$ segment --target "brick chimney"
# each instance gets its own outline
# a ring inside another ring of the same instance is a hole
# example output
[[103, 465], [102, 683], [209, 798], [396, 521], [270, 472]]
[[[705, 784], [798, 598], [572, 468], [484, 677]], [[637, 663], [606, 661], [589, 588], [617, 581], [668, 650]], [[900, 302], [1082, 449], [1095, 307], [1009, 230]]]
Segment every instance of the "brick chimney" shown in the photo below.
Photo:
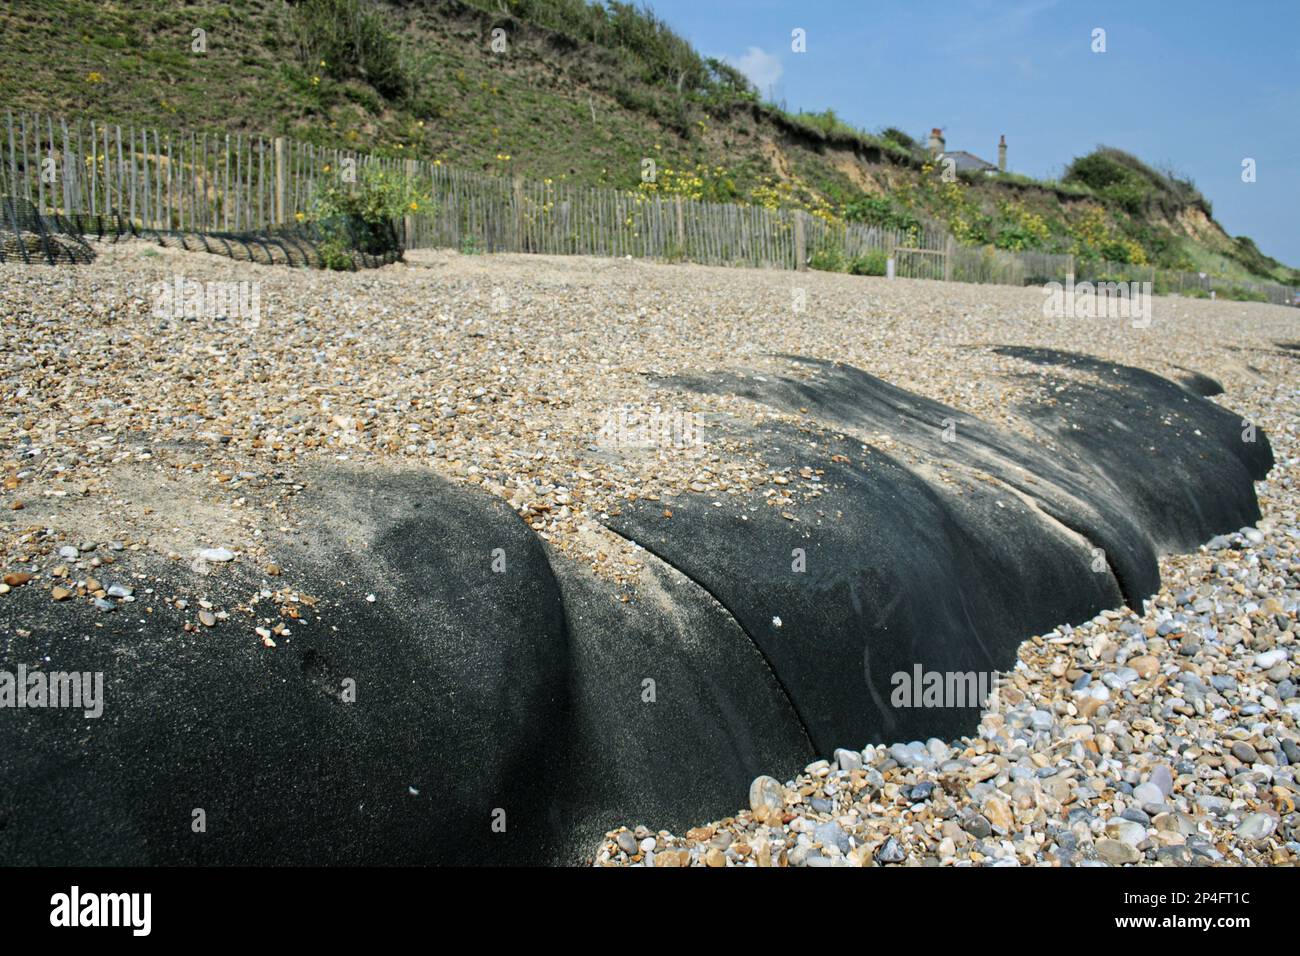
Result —
[[1007, 150], [1005, 134], [1001, 134], [1000, 141], [998, 147], [998, 166], [999, 172], [1005, 173], [1007, 169], [1006, 156]]
[[935, 158], [945, 152], [945, 141], [941, 129], [936, 127], [932, 129], [929, 139], [928, 146], [931, 158]]

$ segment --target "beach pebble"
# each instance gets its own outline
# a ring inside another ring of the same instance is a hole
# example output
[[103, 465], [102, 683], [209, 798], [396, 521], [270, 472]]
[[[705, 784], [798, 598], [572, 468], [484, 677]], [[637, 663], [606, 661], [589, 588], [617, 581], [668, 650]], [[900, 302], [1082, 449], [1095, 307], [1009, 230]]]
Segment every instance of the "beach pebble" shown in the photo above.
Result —
[[784, 806], [784, 788], [780, 782], [769, 776], [759, 776], [752, 782], [749, 792], [749, 801], [751, 810], [781, 810]]

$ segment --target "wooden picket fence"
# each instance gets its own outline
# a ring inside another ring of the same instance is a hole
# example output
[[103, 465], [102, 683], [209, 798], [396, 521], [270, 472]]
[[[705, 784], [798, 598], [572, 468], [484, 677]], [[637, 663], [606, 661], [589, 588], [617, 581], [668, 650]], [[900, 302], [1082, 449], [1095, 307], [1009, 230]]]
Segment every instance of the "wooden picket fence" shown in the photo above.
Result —
[[[632, 192], [473, 172], [426, 160], [395, 158], [318, 146], [281, 137], [170, 131], [37, 114], [6, 112], [0, 150], [0, 195], [29, 201], [43, 214], [118, 216], [143, 229], [206, 233], [261, 233], [310, 218], [318, 188], [329, 182], [347, 181], [368, 167], [407, 175], [432, 197], [431, 207], [413, 211], [401, 225], [405, 247], [647, 258], [717, 265], [802, 269], [822, 250], [836, 249], [847, 261], [872, 252], [894, 258], [897, 276], [1018, 285], [1062, 280], [1071, 273], [1153, 278], [1149, 267], [1075, 263], [1072, 256], [960, 246], [936, 223], [907, 232], [826, 220], [798, 210], [704, 202], [652, 192]], [[1270, 283], [1246, 282], [1162, 271], [1156, 281], [1158, 291], [1245, 290], [1274, 302], [1293, 303], [1297, 290]]]
[[638, 193], [485, 175], [435, 164], [413, 167], [434, 198], [433, 214], [408, 218], [408, 248], [448, 247], [482, 252], [520, 252], [646, 258], [707, 264], [794, 269], [804, 267], [812, 250], [834, 240], [854, 255], [869, 249], [889, 250], [908, 241], [928, 243], [931, 248], [943, 249], [946, 235], [932, 228], [913, 235], [856, 224], [832, 224], [801, 211], [707, 202], [649, 192]]
[[[367, 166], [407, 175], [432, 197], [432, 211], [417, 210], [402, 223], [406, 248], [452, 247], [469, 251], [579, 254], [792, 269], [805, 267], [810, 250], [835, 235], [851, 254], [911, 245], [942, 253], [948, 236], [933, 226], [910, 235], [861, 225], [828, 223], [801, 211], [705, 202], [679, 197], [484, 174], [425, 160], [407, 160], [317, 146], [287, 138], [171, 131], [7, 112], [0, 165], [0, 193], [29, 201], [43, 214], [119, 216], [144, 229], [198, 232], [261, 232], [310, 217], [318, 185], [360, 175]], [[929, 275], [930, 267], [918, 265], [918, 275]]]
[[0, 144], [0, 193], [29, 201], [44, 214], [104, 216], [118, 215], [145, 229], [199, 232], [262, 231], [309, 215], [317, 182], [346, 161], [397, 169], [399, 161], [276, 138], [237, 134], [165, 132], [147, 128], [8, 112], [5, 117], [5, 144]]
[[1284, 305], [1300, 305], [1300, 288], [1270, 282], [1235, 278], [1205, 273], [1161, 269], [1151, 266], [1093, 260], [1080, 263], [1076, 280], [1094, 282], [1151, 282], [1154, 294], [1162, 295], [1169, 294], [1204, 298], [1212, 296], [1233, 299], [1250, 299]]

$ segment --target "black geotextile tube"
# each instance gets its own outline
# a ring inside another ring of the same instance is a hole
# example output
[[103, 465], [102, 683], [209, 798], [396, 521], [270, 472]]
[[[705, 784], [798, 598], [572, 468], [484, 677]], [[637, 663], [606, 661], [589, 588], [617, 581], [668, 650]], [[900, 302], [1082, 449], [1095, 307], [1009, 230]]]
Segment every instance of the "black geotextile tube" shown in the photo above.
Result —
[[[93, 260], [94, 252], [66, 218], [58, 214], [48, 217], [41, 216], [29, 201], [15, 197], [0, 197], [0, 262], [20, 259], [28, 265], [33, 261], [28, 245], [39, 245], [40, 252], [37, 258], [51, 265], [62, 263], [85, 263]], [[11, 245], [14, 251], [6, 253], [5, 249]]]
[[[286, 265], [308, 267], [324, 267], [320, 248], [334, 229], [342, 229], [348, 238], [351, 271], [380, 267], [400, 260], [404, 253], [394, 221], [367, 223], [353, 217], [341, 222], [289, 224], [262, 231], [208, 231], [156, 229], [138, 225], [114, 210], [110, 216], [81, 214], [43, 214], [27, 199], [0, 196], [0, 262], [21, 259], [25, 264], [34, 261], [28, 244], [39, 244], [40, 252], [34, 257], [49, 264], [92, 262], [96, 255], [85, 239], [116, 241], [124, 237], [147, 238], [162, 246], [177, 246], [188, 251], [200, 246], [203, 251], [257, 264], [277, 264], [271, 247], [279, 249]], [[244, 250], [248, 260], [240, 259], [232, 243]], [[6, 252], [11, 245], [15, 251]]]
[[[103, 613], [85, 600], [56, 605], [39, 586], [16, 587], [0, 604], [0, 673], [32, 668], [103, 675], [102, 715], [88, 719], [80, 709], [10, 710], [0, 728], [0, 859], [4, 864], [530, 864], [580, 861], [613, 822], [638, 819], [673, 831], [735, 811], [758, 773], [786, 778], [836, 748], [971, 733], [979, 707], [937, 707], [893, 694], [898, 675], [986, 675], [1012, 667], [1021, 640], [1122, 604], [1125, 586], [1140, 598], [1158, 585], [1156, 556], [1258, 520], [1254, 484], [1272, 464], [1267, 438], [1243, 441], [1235, 414], [1181, 386], [1143, 371], [1058, 352], [1019, 351], [1027, 361], [1092, 373], [1049, 386], [1054, 402], [1014, 410], [1031, 427], [1006, 430], [846, 366], [790, 357], [790, 374], [703, 376], [685, 387], [746, 394], [765, 404], [811, 411], [801, 424], [731, 425], [772, 470], [815, 475], [818, 497], [783, 515], [756, 489], [717, 506], [705, 495], [626, 503], [605, 525], [643, 547], [644, 576], [630, 593], [544, 542], [501, 498], [418, 469], [397, 473], [319, 468], [294, 500], [311, 535], [289, 535], [275, 550], [316, 602], [271, 649], [232, 623], [187, 632], [188, 611], [156, 601], [153, 614]], [[224, 604], [264, 586], [259, 569], [235, 561], [202, 585]], [[140, 556], [155, 593], [183, 593], [194, 585], [183, 564]], [[845, 437], [843, 429], [883, 431], [885, 423], [905, 454], [893, 455]], [[1097, 456], [1098, 435], [1118, 423], [1147, 438]], [[943, 462], [955, 481], [937, 481], [927, 463]], [[956, 442], [940, 437], [944, 418], [955, 421]], [[1163, 505], [1192, 497], [1184, 518]], [[207, 828], [191, 827], [201, 808]]]

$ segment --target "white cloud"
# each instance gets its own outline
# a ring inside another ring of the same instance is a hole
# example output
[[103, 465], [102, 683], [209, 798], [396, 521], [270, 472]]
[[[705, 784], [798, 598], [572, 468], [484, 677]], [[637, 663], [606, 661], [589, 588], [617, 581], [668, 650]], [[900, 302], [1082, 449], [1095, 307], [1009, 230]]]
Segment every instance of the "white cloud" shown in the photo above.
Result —
[[727, 57], [728, 61], [745, 75], [761, 93], [767, 93], [782, 77], [784, 69], [780, 58], [755, 46], [750, 46], [746, 53], [738, 58]]

